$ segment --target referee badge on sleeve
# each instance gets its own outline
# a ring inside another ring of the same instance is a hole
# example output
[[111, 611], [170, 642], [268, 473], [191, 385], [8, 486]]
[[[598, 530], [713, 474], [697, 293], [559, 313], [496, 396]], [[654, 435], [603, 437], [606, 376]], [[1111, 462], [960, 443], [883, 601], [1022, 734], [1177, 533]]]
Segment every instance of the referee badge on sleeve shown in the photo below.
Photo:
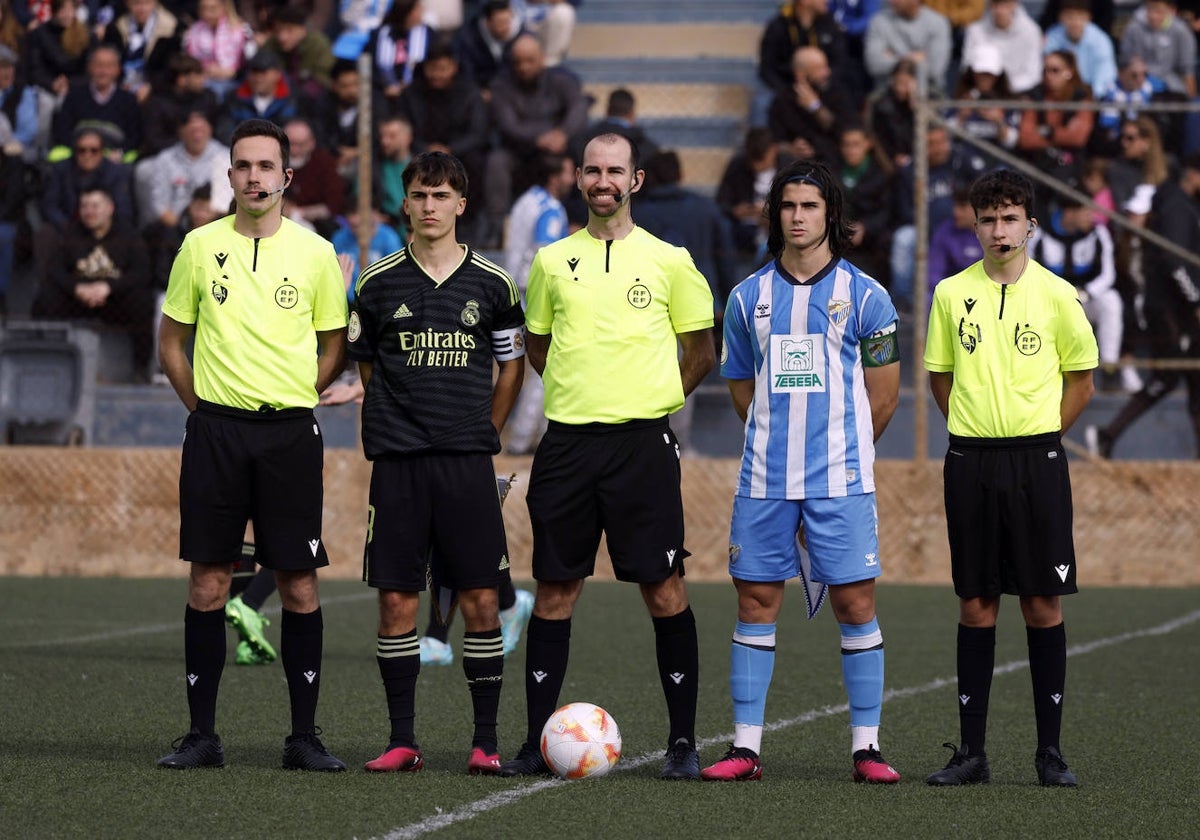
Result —
[[352, 311], [349, 316], [348, 333], [348, 340], [352, 342], [357, 340], [361, 333], [361, 323], [357, 311]]

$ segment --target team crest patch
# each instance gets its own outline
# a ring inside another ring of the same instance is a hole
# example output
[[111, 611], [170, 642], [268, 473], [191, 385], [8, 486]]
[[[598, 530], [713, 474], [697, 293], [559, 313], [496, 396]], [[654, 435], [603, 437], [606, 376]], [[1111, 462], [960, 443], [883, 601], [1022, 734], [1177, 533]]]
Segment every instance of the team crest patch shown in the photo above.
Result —
[[851, 302], [843, 300], [831, 300], [827, 304], [827, 310], [830, 321], [835, 325], [839, 325], [843, 323], [849, 315], [851, 311]]
[[722, 342], [722, 349], [721, 353], [720, 364], [723, 365], [728, 361], [728, 342]]
[[1016, 348], [1022, 355], [1029, 356], [1037, 354], [1040, 350], [1042, 346], [1042, 341], [1039, 334], [1031, 329], [1029, 324], [1019, 325], [1014, 328], [1014, 344]]
[[635, 308], [640, 309], [644, 309], [651, 303], [652, 297], [650, 290], [643, 284], [636, 280], [634, 284], [627, 293], [627, 301]]
[[227, 287], [216, 281], [213, 281], [211, 288], [211, 293], [213, 297], [219, 305], [223, 304], [228, 297], [229, 293]]
[[515, 350], [519, 351], [524, 348], [525, 340], [522, 332], [519, 331], [513, 335], [513, 346]]
[[734, 566], [740, 557], [743, 548], [737, 544], [730, 544], [729, 549], [729, 563]]
[[978, 324], [966, 322], [965, 319], [960, 319], [958, 331], [958, 335], [961, 346], [970, 354], [973, 354], [981, 340], [981, 330]]
[[284, 309], [290, 309], [295, 307], [299, 300], [299, 293], [295, 286], [285, 282], [285, 283], [277, 288], [275, 294], [275, 300], [278, 306]]
[[349, 316], [348, 333], [348, 340], [352, 342], [356, 341], [361, 336], [361, 322], [357, 311], [352, 311]]
[[460, 315], [460, 319], [463, 324], [468, 327], [474, 327], [480, 322], [480, 314], [478, 301], [470, 300], [466, 304]]

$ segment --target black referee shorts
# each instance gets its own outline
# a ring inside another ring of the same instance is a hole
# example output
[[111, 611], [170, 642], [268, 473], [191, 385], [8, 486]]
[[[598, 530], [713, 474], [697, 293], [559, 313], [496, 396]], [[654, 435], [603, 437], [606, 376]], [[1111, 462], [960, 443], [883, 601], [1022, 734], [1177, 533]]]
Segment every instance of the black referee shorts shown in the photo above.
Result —
[[323, 438], [311, 409], [299, 408], [254, 413], [201, 401], [187, 419], [180, 476], [180, 558], [186, 561], [215, 563], [238, 562], [247, 521], [253, 521], [257, 563], [275, 570], [309, 570], [329, 565], [321, 535], [323, 495]]
[[1067, 459], [1057, 432], [1036, 436], [1001, 439], [964, 438], [952, 435], [944, 464], [944, 491], [954, 587], [959, 598], [994, 597], [1004, 594], [1027, 596], [1056, 596], [1077, 593], [1073, 530], [1073, 506]]
[[677, 441], [665, 418], [614, 424], [593, 424], [574, 426], [551, 421], [535, 452], [527, 498], [534, 541], [532, 566], [535, 579], [547, 581], [578, 581], [593, 574], [601, 532], [605, 533], [616, 579], [629, 582], [656, 583], [669, 577], [677, 570], [684, 574], [684, 526]]

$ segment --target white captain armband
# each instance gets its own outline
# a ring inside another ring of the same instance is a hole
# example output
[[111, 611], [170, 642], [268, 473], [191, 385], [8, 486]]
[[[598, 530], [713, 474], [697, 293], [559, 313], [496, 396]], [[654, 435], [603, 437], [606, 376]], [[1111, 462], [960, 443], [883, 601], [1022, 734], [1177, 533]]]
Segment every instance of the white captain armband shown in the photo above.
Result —
[[899, 361], [900, 357], [898, 344], [897, 323], [893, 322], [883, 329], [874, 332], [860, 341], [863, 363], [864, 367], [883, 367]]
[[522, 358], [525, 354], [525, 333], [523, 325], [510, 329], [491, 332], [491, 338], [493, 355], [496, 360], [502, 362]]

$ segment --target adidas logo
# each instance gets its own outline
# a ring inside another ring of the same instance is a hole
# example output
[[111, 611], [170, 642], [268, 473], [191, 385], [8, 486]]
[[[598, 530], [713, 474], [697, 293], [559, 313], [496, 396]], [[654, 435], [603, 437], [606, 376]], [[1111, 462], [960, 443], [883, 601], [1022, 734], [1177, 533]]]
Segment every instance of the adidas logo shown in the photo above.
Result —
[[1055, 570], [1063, 583], [1065, 583], [1065, 581], [1070, 569], [1070, 565], [1060, 565], [1055, 567]]
[[1051, 694], [1051, 698], [1057, 706], [1060, 704], [1063, 696], [1061, 693]]
[[198, 679], [198, 674], [187, 674], [187, 680], [190, 686], [194, 686]]
[[412, 311], [408, 308], [406, 304], [401, 304], [399, 308], [395, 312], [391, 318], [394, 320], [413, 317]]
[[548, 675], [547, 672], [541, 671], [533, 671], [532, 674], [536, 682], [540, 684]]
[[677, 685], [681, 684], [686, 675], [682, 673], [677, 672], [669, 674], [670, 679]]
[[314, 681], [317, 675], [317, 671], [309, 670], [302, 673], [309, 684], [311, 685]]
[[503, 555], [500, 561], [498, 568], [499, 572], [510, 568], [510, 564], [507, 555]]
[[317, 539], [313, 539], [308, 541], [308, 545], [313, 556], [316, 557], [320, 542], [319, 538]]
[[970, 695], [959, 695], [960, 702], [964, 707], [968, 703], [970, 699]]

